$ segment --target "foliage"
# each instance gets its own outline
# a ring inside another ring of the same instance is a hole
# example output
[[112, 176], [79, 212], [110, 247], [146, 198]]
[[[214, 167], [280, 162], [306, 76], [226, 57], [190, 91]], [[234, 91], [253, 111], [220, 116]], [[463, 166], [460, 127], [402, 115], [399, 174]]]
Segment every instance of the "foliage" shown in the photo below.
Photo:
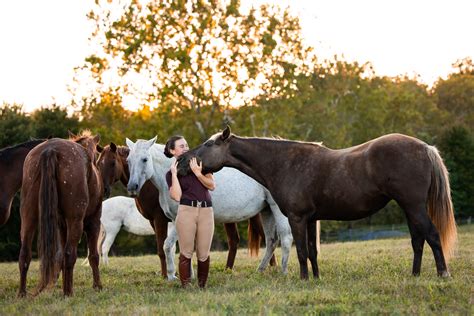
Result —
[[[216, 113], [234, 104], [249, 104], [256, 95], [276, 96], [283, 95], [293, 89], [294, 78], [300, 73], [306, 71], [310, 48], [303, 46], [299, 19], [276, 6], [263, 5], [258, 8], [253, 8], [247, 13], [243, 13], [239, 1], [217, 1], [207, 2], [190, 0], [175, 2], [149, 1], [145, 6], [135, 0], [128, 3], [113, 6], [101, 0], [88, 16], [96, 28], [91, 40], [102, 48], [97, 53], [87, 57], [84, 64], [75, 71], [78, 78], [88, 77], [98, 89], [108, 90], [112, 85], [117, 95], [135, 99], [141, 103], [160, 105], [167, 103], [173, 103], [173, 110], [179, 112], [191, 108], [195, 114], [190, 117], [202, 140], [207, 137]], [[117, 81], [110, 84], [105, 81], [114, 75]], [[94, 100], [97, 90], [84, 98]], [[204, 112], [204, 108], [211, 109]]]
[[474, 64], [470, 58], [466, 58], [454, 64], [455, 70], [446, 80], [440, 79], [436, 84], [433, 92], [437, 99], [438, 106], [452, 115], [452, 119], [450, 126], [459, 125], [464, 125], [471, 133], [474, 132]]
[[440, 148], [449, 171], [450, 171], [450, 180], [452, 191], [452, 196], [455, 209], [455, 213], [458, 217], [465, 218], [469, 216], [474, 216], [474, 133], [467, 130], [466, 128], [457, 126], [447, 130], [442, 136], [440, 143]]

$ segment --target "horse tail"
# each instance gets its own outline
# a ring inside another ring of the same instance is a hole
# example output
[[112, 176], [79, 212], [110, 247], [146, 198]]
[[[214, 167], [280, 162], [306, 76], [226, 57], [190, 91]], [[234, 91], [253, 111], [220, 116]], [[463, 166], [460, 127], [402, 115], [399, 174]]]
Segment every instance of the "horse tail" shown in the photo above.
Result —
[[59, 218], [58, 211], [58, 198], [57, 175], [57, 153], [51, 149], [47, 149], [41, 153], [40, 160], [40, 175], [41, 173], [39, 192], [39, 210], [40, 220], [39, 227], [38, 248], [40, 263], [40, 271], [41, 279], [38, 288], [39, 292], [46, 287], [53, 284], [56, 280], [57, 275], [59, 271], [59, 266], [61, 259], [60, 247], [59, 228], [58, 222]]
[[104, 226], [101, 222], [100, 227], [99, 236], [98, 238], [97, 247], [99, 255], [100, 256], [102, 256], [102, 246], [105, 240], [106, 236], [106, 231]]
[[262, 237], [261, 236], [263, 231], [263, 227], [260, 214], [257, 214], [257, 215], [249, 219], [248, 228], [248, 246], [249, 252], [251, 257], [258, 257]]
[[437, 229], [440, 235], [442, 250], [446, 261], [449, 261], [450, 257], [453, 255], [457, 240], [457, 229], [455, 221], [449, 181], [448, 171], [437, 149], [433, 146], [428, 146], [428, 156], [432, 163], [431, 182], [428, 194], [428, 199], [427, 203], [428, 213], [430, 217]]

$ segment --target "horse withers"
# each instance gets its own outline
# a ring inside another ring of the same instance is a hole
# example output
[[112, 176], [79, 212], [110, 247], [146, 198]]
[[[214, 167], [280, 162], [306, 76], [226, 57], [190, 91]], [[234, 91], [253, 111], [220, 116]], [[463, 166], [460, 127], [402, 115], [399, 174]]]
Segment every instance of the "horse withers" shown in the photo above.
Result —
[[37, 289], [38, 293], [44, 289], [53, 285], [57, 279], [58, 273], [62, 269], [63, 289], [63, 294], [68, 296], [73, 294], [73, 270], [77, 257], [77, 246], [84, 230], [88, 239], [89, 260], [93, 274], [93, 288], [98, 289], [102, 288], [98, 270], [99, 258], [97, 247], [97, 243], [100, 227], [101, 206], [103, 194], [102, 181], [95, 164], [96, 146], [99, 140], [98, 136], [93, 137], [90, 133], [84, 133], [71, 140], [57, 139], [50, 139], [33, 148], [25, 159], [22, 184], [20, 213], [21, 217], [21, 247], [19, 259], [20, 277], [19, 296], [26, 296], [26, 278], [31, 258], [31, 247], [36, 228], [39, 227], [38, 245], [40, 264], [40, 282]]
[[357, 146], [338, 150], [333, 150], [316, 143], [260, 138], [249, 138], [235, 136], [228, 127], [222, 132], [214, 135], [204, 143], [185, 154], [179, 165], [179, 169], [189, 173], [188, 160], [196, 155], [202, 160], [203, 172], [216, 172], [225, 167], [233, 167], [252, 177], [269, 190], [274, 199], [288, 218], [295, 241], [300, 267], [300, 276], [303, 280], [308, 278], [307, 258], [311, 262], [314, 278], [319, 276], [316, 245], [315, 220], [355, 220], [369, 216], [382, 208], [393, 198], [405, 212], [412, 240], [414, 255], [412, 274], [419, 275], [424, 242], [427, 241], [433, 252], [438, 275], [444, 277], [449, 276], [446, 261], [452, 254], [457, 237], [457, 232], [453, 211], [447, 170], [436, 148], [415, 138], [399, 134], [386, 135]]

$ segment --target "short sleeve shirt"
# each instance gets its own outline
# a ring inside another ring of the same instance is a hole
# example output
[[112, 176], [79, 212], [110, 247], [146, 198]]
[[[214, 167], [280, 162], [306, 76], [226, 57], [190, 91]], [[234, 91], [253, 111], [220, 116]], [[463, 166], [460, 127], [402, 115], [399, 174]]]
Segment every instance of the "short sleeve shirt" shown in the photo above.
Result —
[[[211, 202], [211, 197], [209, 191], [199, 180], [193, 172], [189, 174], [184, 176], [178, 176], [178, 180], [180, 184], [181, 188], [182, 194], [181, 198], [184, 199]], [[171, 171], [168, 171], [166, 175], [166, 180], [169, 188], [171, 187], [172, 183]]]

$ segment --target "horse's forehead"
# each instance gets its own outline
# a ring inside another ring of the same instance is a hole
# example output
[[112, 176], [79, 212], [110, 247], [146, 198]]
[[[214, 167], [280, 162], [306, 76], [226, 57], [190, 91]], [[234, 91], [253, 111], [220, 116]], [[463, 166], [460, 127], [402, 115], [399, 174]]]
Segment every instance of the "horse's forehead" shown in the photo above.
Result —
[[222, 133], [217, 133], [213, 135], [209, 138], [209, 140], [216, 141], [221, 134]]

